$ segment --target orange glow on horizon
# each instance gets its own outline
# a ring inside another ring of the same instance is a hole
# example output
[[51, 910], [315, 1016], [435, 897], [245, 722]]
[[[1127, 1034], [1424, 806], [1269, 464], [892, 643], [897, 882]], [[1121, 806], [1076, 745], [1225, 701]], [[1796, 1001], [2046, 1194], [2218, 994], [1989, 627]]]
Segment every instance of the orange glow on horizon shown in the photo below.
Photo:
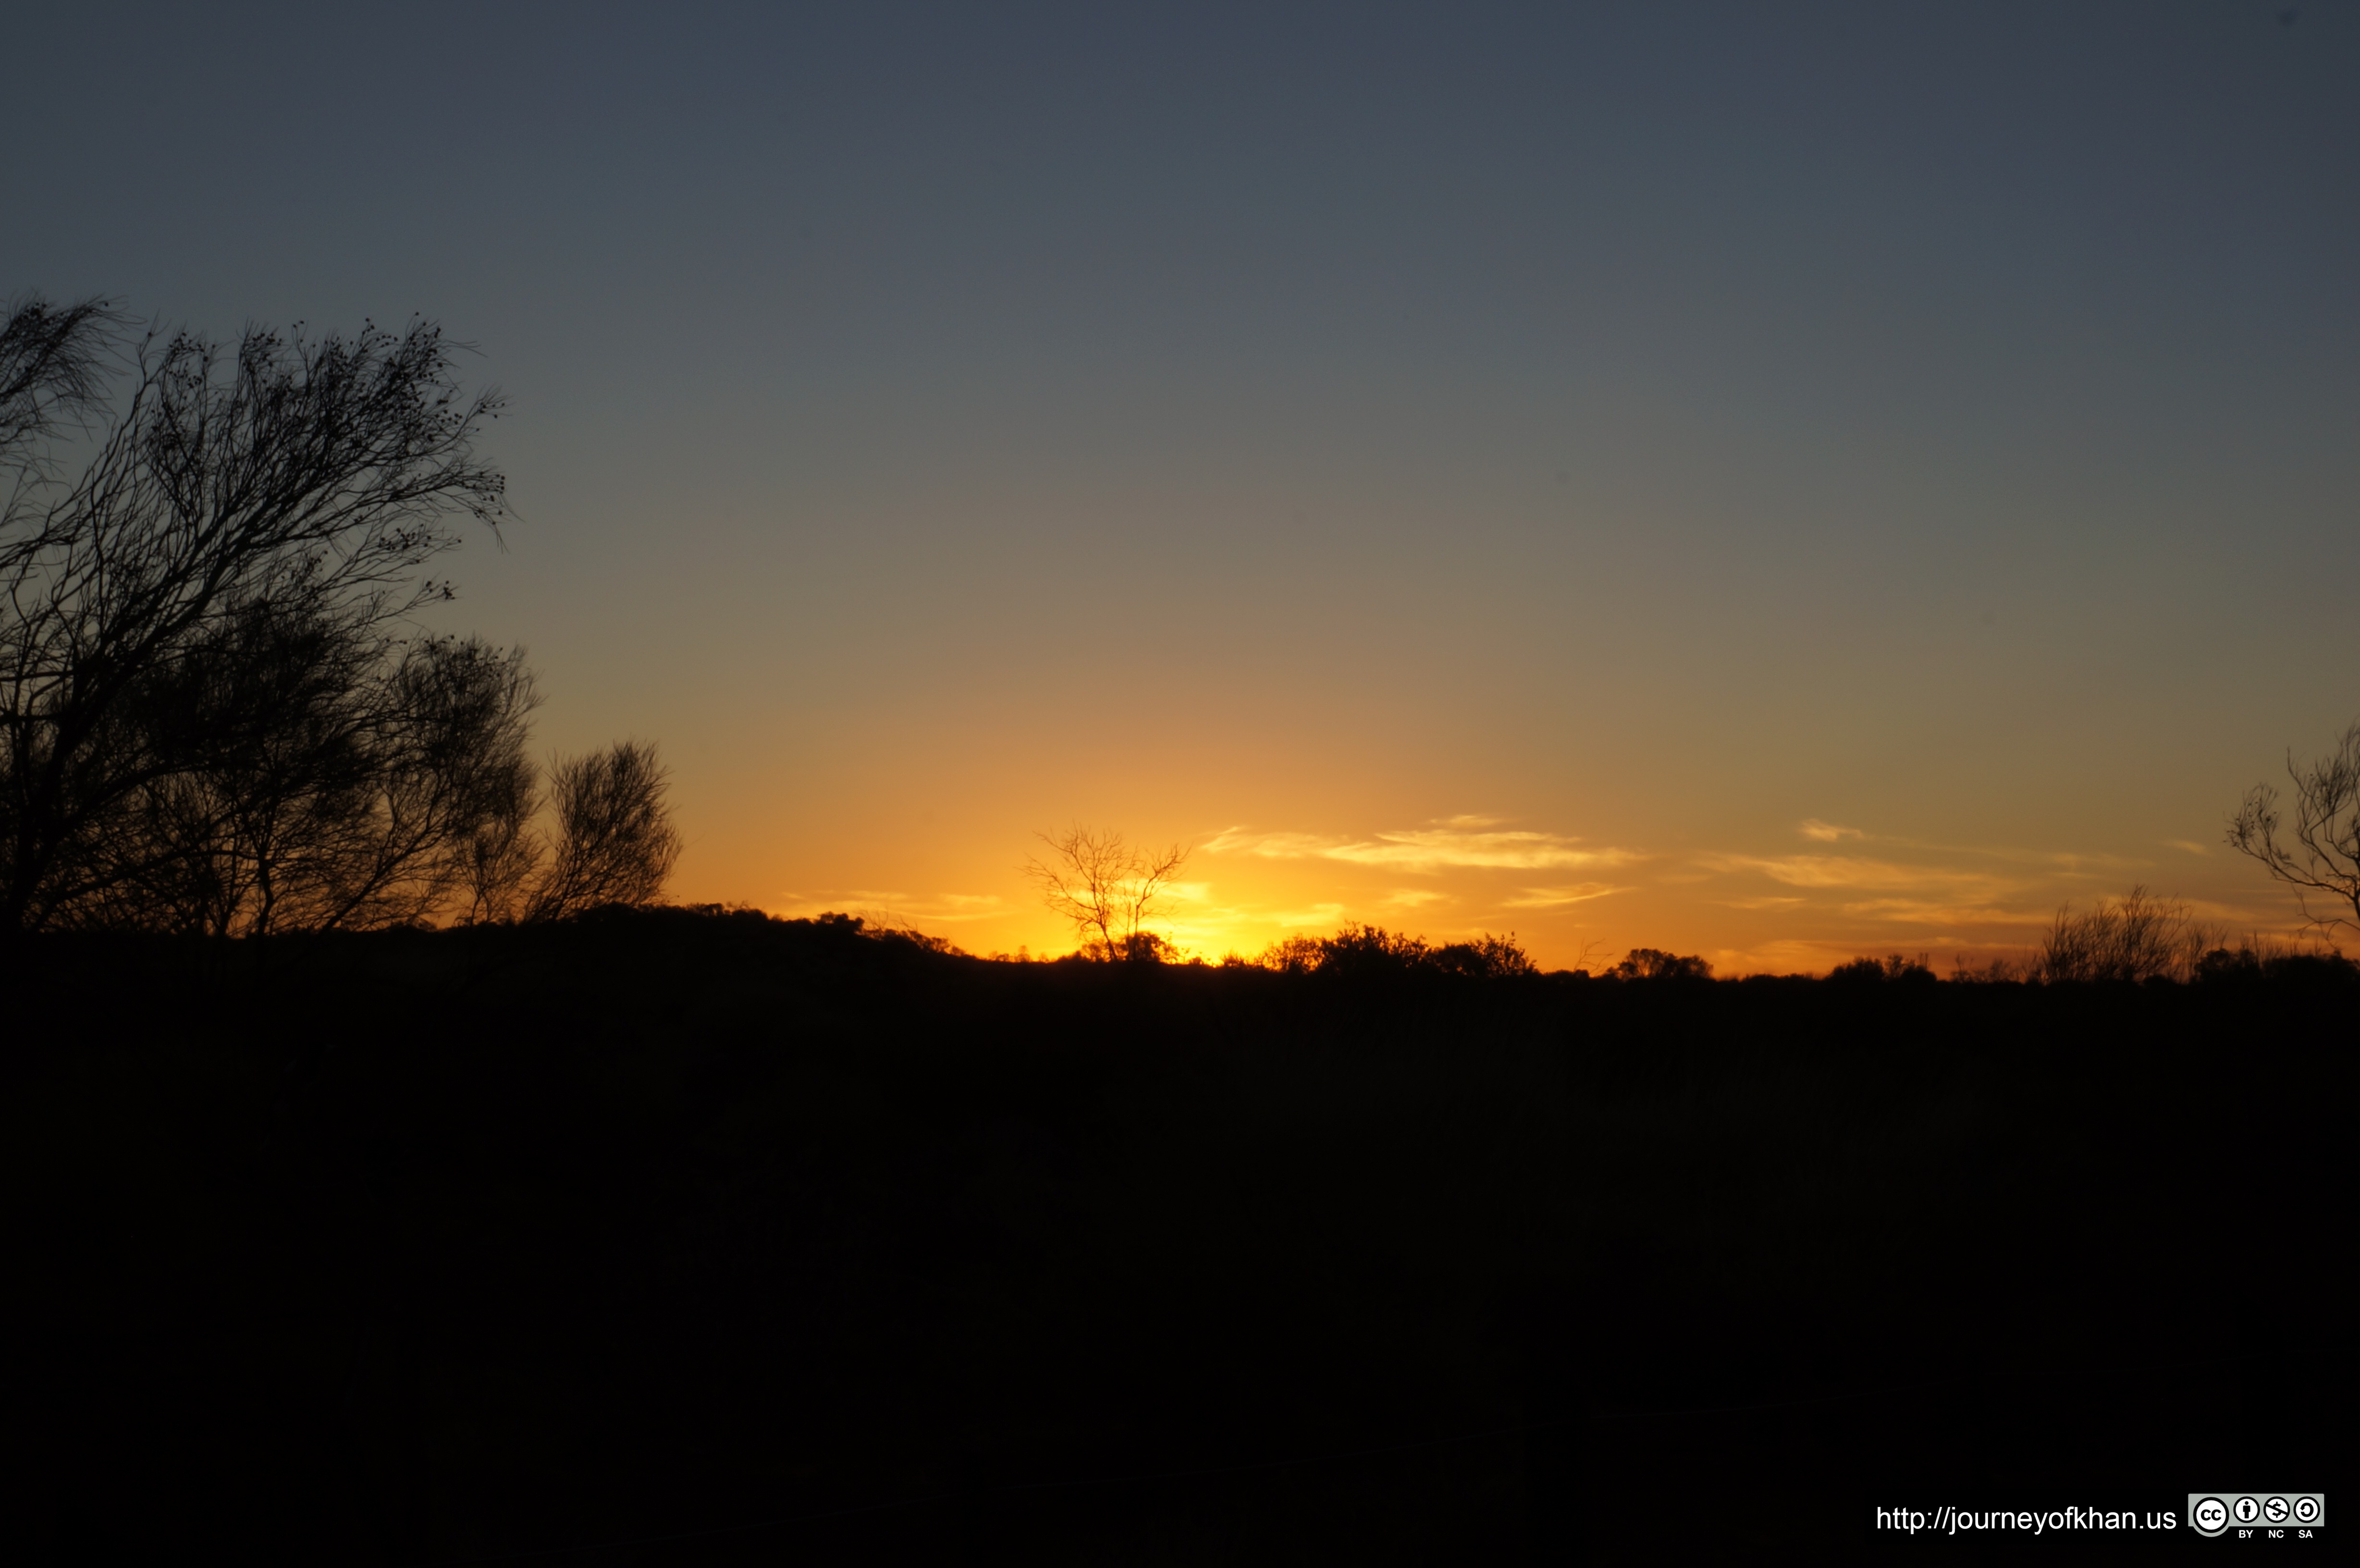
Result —
[[[1328, 935], [1348, 923], [1368, 923], [1438, 942], [1511, 933], [1546, 967], [1602, 967], [1640, 945], [1700, 953], [1721, 974], [1819, 973], [1858, 955], [1927, 954], [1941, 968], [2023, 953], [2063, 903], [2085, 907], [2140, 881], [2158, 884], [2169, 858], [2218, 865], [2199, 844], [2158, 845], [2155, 859], [1920, 844], [1810, 819], [1796, 823], [1784, 853], [1646, 852], [1470, 814], [1400, 828], [1328, 834], [1230, 828], [1201, 836], [1152, 927], [1190, 958], [1252, 957], [1287, 937]], [[924, 891], [919, 882], [802, 889], [761, 903], [772, 914], [803, 918], [833, 909], [941, 937], [975, 953], [1053, 957], [1076, 950], [1074, 931], [1042, 907], [1019, 872], [1020, 853], [995, 877], [986, 856], [966, 857], [971, 878], [955, 888]], [[2193, 898], [2191, 911], [2233, 931], [2297, 936], [2297, 924], [2260, 900]]]

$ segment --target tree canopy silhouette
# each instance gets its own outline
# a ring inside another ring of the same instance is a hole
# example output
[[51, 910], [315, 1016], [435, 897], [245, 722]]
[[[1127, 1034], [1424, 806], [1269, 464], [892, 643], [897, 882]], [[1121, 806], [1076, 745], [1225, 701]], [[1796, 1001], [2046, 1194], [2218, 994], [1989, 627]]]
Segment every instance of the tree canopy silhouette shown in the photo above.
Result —
[[1627, 979], [1691, 980], [1711, 978], [1711, 964], [1697, 955], [1677, 955], [1667, 951], [1642, 948], [1633, 950], [1609, 972], [1611, 977]]
[[[505, 480], [473, 447], [503, 399], [461, 387], [453, 346], [431, 321], [344, 336], [247, 329], [233, 347], [188, 332], [137, 334], [109, 300], [55, 307], [36, 297], [14, 304], [0, 332], [0, 465], [10, 485], [0, 517], [0, 931], [88, 926], [243, 933], [413, 923], [465, 898], [473, 918], [495, 918], [485, 891], [516, 890], [528, 872], [536, 771], [524, 754], [535, 688], [520, 650], [424, 632], [417, 613], [453, 593], [425, 572], [472, 521], [496, 532], [505, 514]], [[565, 823], [539, 912], [577, 907], [587, 889], [628, 901], [651, 896], [677, 845], [647, 825], [661, 794], [651, 755], [619, 747], [597, 779], [628, 784], [638, 815], [594, 803]], [[647, 857], [635, 875], [614, 869], [627, 845]], [[577, 824], [603, 847], [574, 852]]]
[[1484, 933], [1466, 942], [1432, 945], [1423, 938], [1360, 922], [1347, 922], [1331, 938], [1290, 937], [1270, 946], [1258, 960], [1263, 967], [1297, 975], [1313, 973], [1343, 977], [1438, 974], [1481, 979], [1520, 978], [1540, 974], [1540, 969], [1511, 934], [1505, 937]]

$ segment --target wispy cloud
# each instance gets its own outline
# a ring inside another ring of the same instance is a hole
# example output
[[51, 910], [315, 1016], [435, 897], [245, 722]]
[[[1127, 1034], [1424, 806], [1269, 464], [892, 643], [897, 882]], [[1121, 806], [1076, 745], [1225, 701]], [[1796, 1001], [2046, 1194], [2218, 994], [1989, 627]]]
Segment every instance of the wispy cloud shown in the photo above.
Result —
[[1974, 926], [2044, 926], [2053, 918], [2048, 912], [1975, 904], [1896, 898], [1883, 898], [1843, 904], [1847, 915], [1905, 923], [1959, 927]]
[[2211, 853], [2209, 846], [2193, 841], [2180, 840], [2163, 841], [2168, 847], [2175, 848], [2198, 856], [2208, 856]]
[[1776, 857], [1722, 855], [1699, 857], [1698, 865], [1716, 872], [1754, 872], [1788, 886], [1815, 889], [1916, 891], [1936, 887], [1954, 890], [1977, 889], [1985, 898], [2020, 890], [2026, 884], [2022, 878], [1961, 867], [1904, 863], [1849, 855], [1800, 855]]
[[1731, 908], [1799, 910], [1815, 906], [1856, 920], [1961, 931], [1976, 928], [2032, 928], [2048, 924], [2060, 901], [2103, 893], [2108, 881], [2135, 879], [2153, 864], [2110, 855], [1940, 844], [1874, 834], [1811, 819], [1799, 825], [1803, 835], [1828, 844], [1856, 838], [1877, 846], [1875, 854], [1709, 855], [1691, 857], [1688, 866], [1716, 877], [1757, 877], [1797, 890], [1797, 894], [1716, 900]]
[[1562, 887], [1531, 887], [1524, 889], [1519, 896], [1502, 900], [1502, 908], [1540, 909], [1562, 908], [1633, 889], [1592, 881]]
[[944, 923], [996, 919], [1011, 913], [1011, 904], [1000, 895], [948, 893], [915, 898], [899, 890], [847, 889], [813, 894], [783, 893], [769, 908], [769, 913], [790, 919], [810, 918], [825, 912], [845, 912], [884, 924]]
[[1200, 846], [1208, 855], [1237, 854], [1274, 860], [1321, 859], [1419, 873], [1461, 868], [1541, 870], [1614, 866], [1640, 858], [1629, 850], [1583, 848], [1579, 838], [1499, 826], [1497, 819], [1460, 815], [1415, 829], [1379, 832], [1364, 837], [1328, 836], [1285, 832], [1256, 833], [1241, 827], [1228, 829]]

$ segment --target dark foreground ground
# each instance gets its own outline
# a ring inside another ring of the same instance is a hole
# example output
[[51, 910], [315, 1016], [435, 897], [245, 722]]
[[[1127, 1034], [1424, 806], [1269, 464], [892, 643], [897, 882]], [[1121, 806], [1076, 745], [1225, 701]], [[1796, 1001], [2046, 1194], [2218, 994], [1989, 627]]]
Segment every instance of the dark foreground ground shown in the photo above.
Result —
[[2155, 989], [1800, 982], [1353, 981], [1240, 971], [983, 964], [833, 929], [672, 912], [556, 928], [204, 946], [44, 940], [4, 951], [9, 1415], [20, 1562], [359, 1563], [1996, 1562], [2039, 1556], [2322, 1555], [2325, 1545], [2170, 1536], [1916, 1539], [1870, 1530], [1876, 1506], [2183, 1508], [2191, 1487], [2329, 1488], [2346, 1476], [2353, 1306], [2339, 1282], [2360, 987], [2323, 975]]

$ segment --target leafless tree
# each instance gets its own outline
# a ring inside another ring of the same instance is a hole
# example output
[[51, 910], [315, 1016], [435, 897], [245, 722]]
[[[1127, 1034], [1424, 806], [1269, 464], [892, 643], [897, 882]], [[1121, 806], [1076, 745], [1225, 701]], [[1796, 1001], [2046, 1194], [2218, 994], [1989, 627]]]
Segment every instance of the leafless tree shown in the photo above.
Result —
[[[2289, 751], [2286, 767], [2295, 792], [2290, 842], [2282, 842], [2278, 790], [2265, 782], [2249, 790], [2227, 829], [2226, 843], [2263, 865], [2272, 877], [2294, 887], [2308, 922], [2323, 932], [2340, 926], [2360, 932], [2360, 720], [2346, 728], [2335, 749], [2305, 769], [2298, 768]], [[2328, 912], [2321, 914], [2313, 899], [2323, 901]]]
[[2060, 909], [2028, 970], [2031, 977], [2046, 981], [2190, 979], [2204, 953], [2225, 939], [2223, 931], [2192, 919], [2185, 903], [2154, 895], [2139, 885], [2117, 900], [2100, 899], [2089, 912], [2075, 914], [2069, 905]]
[[626, 741], [606, 751], [559, 761], [552, 770], [552, 794], [558, 833], [548, 867], [526, 900], [526, 918], [541, 921], [610, 904], [646, 904], [659, 897], [683, 847], [664, 799], [669, 779], [653, 746]]
[[1120, 833], [1076, 826], [1057, 835], [1039, 834], [1052, 853], [1053, 859], [1028, 858], [1024, 870], [1040, 889], [1047, 908], [1074, 925], [1082, 953], [1098, 960], [1156, 956], [1164, 947], [1145, 926], [1165, 909], [1173, 882], [1190, 853], [1176, 844], [1161, 852], [1131, 847]]

